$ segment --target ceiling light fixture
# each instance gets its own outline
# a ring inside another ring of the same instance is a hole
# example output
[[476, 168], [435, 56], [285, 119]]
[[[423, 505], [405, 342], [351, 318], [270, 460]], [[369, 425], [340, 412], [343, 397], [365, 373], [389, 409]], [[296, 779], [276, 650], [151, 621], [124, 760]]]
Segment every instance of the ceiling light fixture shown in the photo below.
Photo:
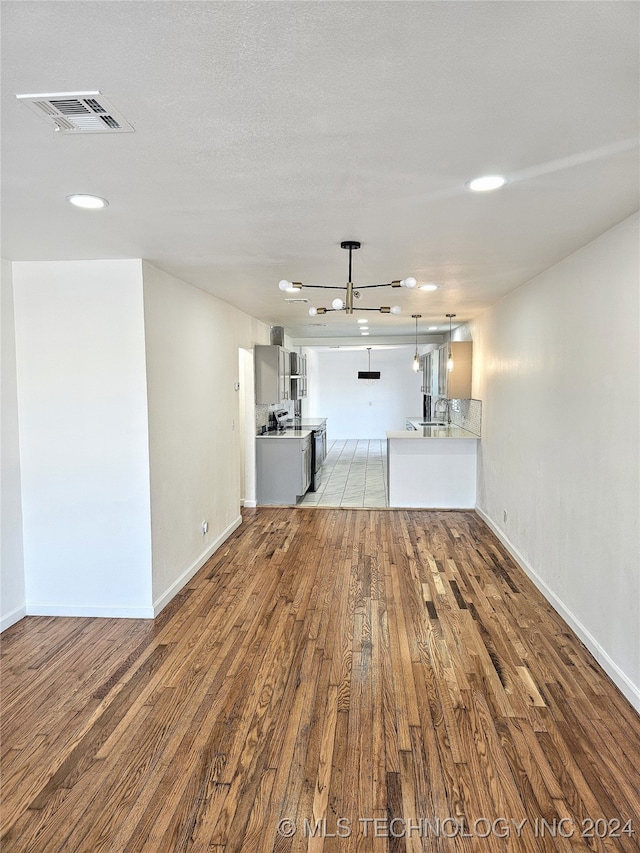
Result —
[[84, 209], [92, 210], [105, 208], [109, 204], [106, 199], [94, 195], [86, 194], [72, 194], [66, 197], [67, 201], [74, 206]]
[[435, 331], [439, 328], [436, 326], [430, 326], [429, 328], [428, 326], [428, 331]]
[[450, 373], [454, 367], [454, 363], [452, 353], [452, 345], [451, 341], [452, 337], [452, 318], [457, 315], [449, 313], [445, 316], [449, 318], [450, 333], [449, 331], [448, 361], [447, 359], [447, 369]]
[[472, 191], [477, 192], [482, 192], [491, 191], [502, 187], [507, 183], [507, 179], [505, 177], [498, 175], [486, 175], [471, 180], [467, 183], [467, 187]]
[[418, 351], [418, 320], [423, 315], [417, 314], [411, 315], [415, 320], [415, 353], [413, 361], [413, 371], [417, 373], [420, 369], [420, 361]]
[[380, 371], [371, 371], [371, 346], [367, 347], [368, 355], [368, 371], [358, 371], [358, 379], [364, 379], [369, 380], [369, 384], [371, 384], [371, 380], [380, 379]]
[[352, 281], [352, 252], [360, 248], [362, 243], [356, 241], [342, 241], [340, 247], [349, 251], [349, 260], [348, 281], [346, 286], [304, 285], [300, 282], [291, 282], [284, 280], [279, 281], [279, 289], [288, 292], [306, 287], [325, 289], [337, 289], [346, 291], [346, 299], [336, 298], [331, 302], [332, 308], [321, 307], [317, 308], [313, 307], [309, 309], [309, 315], [314, 316], [324, 314], [330, 311], [340, 311], [345, 310], [347, 314], [353, 314], [353, 310], [376, 311], [381, 313], [398, 315], [402, 309], [398, 306], [383, 306], [379, 308], [354, 308], [353, 300], [360, 298], [360, 290], [378, 287], [404, 287], [410, 289], [416, 287], [416, 279], [411, 277], [382, 284], [364, 285], [355, 290]]
[[434, 283], [428, 283], [419, 286], [419, 289], [423, 291], [434, 291], [438, 289], [438, 285]]

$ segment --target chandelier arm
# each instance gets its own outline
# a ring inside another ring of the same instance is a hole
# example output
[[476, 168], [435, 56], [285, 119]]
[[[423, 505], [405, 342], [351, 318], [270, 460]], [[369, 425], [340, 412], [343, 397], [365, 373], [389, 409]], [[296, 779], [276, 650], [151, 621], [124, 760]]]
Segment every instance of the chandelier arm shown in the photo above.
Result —
[[[342, 285], [322, 285], [304, 284], [303, 282], [302, 287], [310, 288], [323, 289], [346, 289], [346, 286]], [[388, 283], [365, 285], [354, 285], [355, 288], [359, 290], [373, 288], [383, 287], [390, 286], [394, 285], [390, 282]]]
[[321, 289], [339, 289], [346, 290], [346, 287], [343, 285], [337, 285], [333, 286], [321, 285], [303, 284], [302, 287]]
[[380, 284], [362, 285], [357, 285], [357, 289], [359, 290], [364, 289], [375, 288], [380, 287], [393, 286], [391, 282], [387, 283]]

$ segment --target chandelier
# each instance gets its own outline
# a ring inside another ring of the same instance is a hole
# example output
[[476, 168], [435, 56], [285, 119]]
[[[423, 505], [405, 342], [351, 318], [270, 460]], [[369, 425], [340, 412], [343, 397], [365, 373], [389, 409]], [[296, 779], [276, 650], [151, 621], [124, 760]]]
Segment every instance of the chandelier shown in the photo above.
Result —
[[348, 281], [346, 286], [314, 285], [304, 285], [300, 282], [292, 282], [285, 280], [279, 281], [279, 288], [286, 292], [295, 292], [305, 287], [311, 288], [341, 290], [346, 291], [345, 298], [336, 297], [331, 304], [332, 308], [320, 307], [313, 307], [309, 309], [309, 314], [313, 316], [325, 314], [331, 311], [344, 311], [348, 314], [353, 314], [354, 310], [375, 311], [385, 314], [401, 314], [401, 306], [383, 306], [379, 308], [362, 308], [354, 305], [354, 299], [359, 299], [361, 290], [379, 287], [404, 287], [410, 289], [416, 287], [416, 278], [410, 277], [400, 280], [379, 284], [362, 285], [355, 289], [352, 280], [352, 252], [362, 247], [359, 241], [341, 241], [341, 248], [349, 251], [349, 260]]

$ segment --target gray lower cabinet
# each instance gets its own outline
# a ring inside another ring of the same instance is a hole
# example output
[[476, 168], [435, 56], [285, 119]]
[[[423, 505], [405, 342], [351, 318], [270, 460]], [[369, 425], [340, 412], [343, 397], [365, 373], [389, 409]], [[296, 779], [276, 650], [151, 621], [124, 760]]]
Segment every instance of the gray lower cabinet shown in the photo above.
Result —
[[312, 455], [311, 450], [311, 434], [301, 438], [274, 436], [260, 437], [256, 439], [256, 469], [257, 501], [258, 505], [296, 504], [308, 490], [311, 480]]

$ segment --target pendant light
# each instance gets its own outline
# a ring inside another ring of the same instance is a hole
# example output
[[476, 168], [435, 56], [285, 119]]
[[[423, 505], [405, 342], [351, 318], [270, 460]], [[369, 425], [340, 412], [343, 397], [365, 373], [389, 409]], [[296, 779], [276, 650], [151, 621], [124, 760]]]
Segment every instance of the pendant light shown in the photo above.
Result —
[[449, 313], [445, 316], [449, 318], [450, 330], [448, 352], [447, 369], [450, 373], [454, 367], [454, 363], [452, 353], [452, 318], [457, 315]]
[[411, 315], [415, 320], [415, 353], [412, 366], [415, 373], [419, 372], [420, 368], [420, 361], [418, 351], [418, 320], [423, 315], [417, 314]]
[[370, 385], [372, 380], [379, 379], [382, 377], [380, 371], [371, 371], [371, 347], [367, 347], [368, 355], [368, 371], [358, 371], [358, 379], [364, 379], [368, 380]]

